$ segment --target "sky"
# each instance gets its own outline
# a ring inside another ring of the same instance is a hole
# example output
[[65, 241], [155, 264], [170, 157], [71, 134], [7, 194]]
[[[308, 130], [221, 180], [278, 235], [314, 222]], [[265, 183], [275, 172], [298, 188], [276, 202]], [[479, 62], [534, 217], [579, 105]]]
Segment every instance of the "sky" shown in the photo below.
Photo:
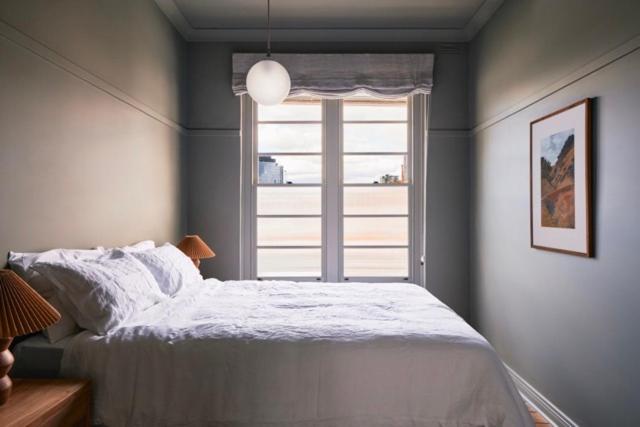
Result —
[[[266, 123], [258, 125], [258, 149], [260, 153], [271, 153], [276, 152], [321, 153], [322, 130], [320, 123], [322, 112], [320, 104], [294, 105], [282, 104], [274, 107], [259, 107], [258, 117], [260, 121], [318, 121], [318, 123], [290, 124]], [[402, 153], [407, 151], [407, 125], [403, 123], [344, 123], [343, 143], [345, 152], [377, 152]], [[344, 163], [345, 183], [372, 183], [387, 174], [400, 176], [402, 166], [405, 161], [405, 155], [387, 155], [374, 157], [359, 155], [345, 156]], [[297, 183], [321, 183], [321, 156], [275, 156], [277, 162], [285, 168], [285, 180]], [[407, 109], [405, 105], [396, 105], [388, 107], [354, 106], [346, 104], [344, 110], [345, 120], [406, 120]]]
[[556, 162], [564, 144], [567, 138], [574, 133], [574, 128], [557, 133], [545, 138], [541, 142], [541, 156], [543, 157], [553, 166]]

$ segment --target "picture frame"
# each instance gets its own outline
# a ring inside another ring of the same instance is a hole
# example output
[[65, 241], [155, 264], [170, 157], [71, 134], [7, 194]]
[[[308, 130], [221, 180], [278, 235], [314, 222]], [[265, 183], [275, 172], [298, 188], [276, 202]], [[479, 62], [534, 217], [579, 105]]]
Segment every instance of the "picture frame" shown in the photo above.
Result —
[[586, 98], [535, 120], [530, 123], [530, 240], [532, 248], [586, 257], [593, 257], [592, 208], [592, 99]]

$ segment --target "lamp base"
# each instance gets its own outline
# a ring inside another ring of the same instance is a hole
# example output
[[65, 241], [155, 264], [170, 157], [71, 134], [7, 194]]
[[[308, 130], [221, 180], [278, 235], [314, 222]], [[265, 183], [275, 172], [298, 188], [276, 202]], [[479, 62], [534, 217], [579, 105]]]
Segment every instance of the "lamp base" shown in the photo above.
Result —
[[12, 388], [12, 382], [8, 375], [7, 375], [11, 368], [15, 359], [9, 350], [9, 346], [11, 343], [13, 338], [0, 338], [0, 406], [4, 405], [9, 398]]
[[200, 265], [200, 259], [196, 258], [192, 258], [193, 264], [194, 262], [195, 267], [199, 269]]

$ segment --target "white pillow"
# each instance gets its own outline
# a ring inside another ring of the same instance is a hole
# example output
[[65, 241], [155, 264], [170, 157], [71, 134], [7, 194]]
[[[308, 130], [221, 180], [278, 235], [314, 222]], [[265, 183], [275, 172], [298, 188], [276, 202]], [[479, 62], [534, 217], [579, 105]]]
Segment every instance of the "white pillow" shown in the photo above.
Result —
[[50, 279], [71, 303], [72, 315], [79, 326], [99, 334], [104, 334], [126, 322], [132, 315], [151, 307], [165, 298], [153, 277], [145, 267], [128, 253], [121, 252], [93, 259], [46, 261], [35, 263], [32, 267]]
[[183, 287], [191, 283], [199, 282], [203, 280], [202, 276], [191, 260], [181, 251], [169, 243], [164, 245], [150, 250], [134, 252], [129, 254], [137, 259], [151, 272], [163, 293], [170, 296], [177, 294]]
[[56, 288], [52, 282], [35, 270], [30, 267], [39, 261], [53, 262], [61, 260], [69, 260], [99, 257], [105, 253], [103, 248], [89, 250], [75, 249], [54, 249], [43, 252], [32, 252], [28, 253], [10, 252], [8, 262], [11, 268], [15, 272], [33, 288], [45, 298], [50, 298], [55, 294]]
[[[50, 262], [60, 260], [68, 260], [94, 258], [104, 255], [108, 251], [102, 247], [98, 247], [94, 249], [53, 249], [42, 252], [29, 252], [25, 253], [13, 252], [9, 252], [9, 257], [8, 262], [11, 268], [25, 281], [45, 298], [52, 296], [55, 292], [55, 286], [51, 282], [41, 275], [36, 270], [29, 268], [34, 264], [40, 261], [45, 261]], [[126, 252], [130, 252], [150, 249], [155, 248], [155, 242], [152, 240], [144, 240], [124, 247], [114, 248]]]
[[121, 250], [125, 252], [132, 252], [145, 250], [152, 249], [156, 247], [155, 242], [152, 240], [145, 240], [129, 245], [122, 247], [112, 248]]
[[[25, 253], [15, 252], [10, 252], [8, 262], [11, 268], [15, 272], [60, 312], [62, 318], [56, 323], [46, 328], [44, 332], [50, 342], [54, 343], [70, 335], [77, 333], [80, 329], [71, 313], [74, 311], [73, 306], [65, 295], [58, 292], [54, 283], [30, 267], [40, 261], [50, 261], [95, 258], [106, 254], [107, 250], [101, 246], [94, 249], [54, 249], [42, 252], [29, 252]], [[151, 240], [144, 240], [118, 249], [127, 252], [137, 251], [150, 249], [155, 247], [155, 242]]]
[[80, 330], [73, 317], [67, 309], [65, 304], [63, 303], [58, 295], [54, 295], [46, 300], [61, 314], [61, 319], [57, 322], [44, 330], [44, 335], [48, 338], [49, 342], [53, 344], [68, 336], [79, 332]]
[[60, 298], [56, 295], [57, 289], [55, 285], [46, 277], [40, 274], [30, 266], [39, 261], [48, 261], [67, 260], [87, 258], [95, 258], [104, 254], [104, 248], [97, 248], [92, 250], [74, 249], [55, 249], [43, 252], [34, 252], [28, 253], [10, 252], [8, 262], [11, 268], [15, 272], [60, 312], [62, 318], [56, 323], [46, 328], [44, 332], [52, 344], [65, 337], [77, 332], [79, 328], [69, 311], [64, 308]]

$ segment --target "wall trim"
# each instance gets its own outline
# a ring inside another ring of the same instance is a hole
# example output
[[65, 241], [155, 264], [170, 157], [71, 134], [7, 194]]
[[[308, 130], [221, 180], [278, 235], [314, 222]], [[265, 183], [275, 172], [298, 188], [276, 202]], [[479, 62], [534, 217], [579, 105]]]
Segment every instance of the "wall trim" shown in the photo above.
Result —
[[[505, 0], [484, 0], [467, 24], [460, 28], [272, 28], [272, 37], [273, 41], [298, 41], [302, 42], [317, 41], [334, 42], [379, 41], [400, 40], [404, 41], [461, 42], [466, 42], [471, 40], [502, 4]], [[265, 29], [261, 27], [229, 28], [197, 28], [192, 26], [183, 14], [174, 0], [155, 0], [156, 4], [186, 41], [204, 41], [231, 42], [264, 41]]]
[[151, 118], [161, 123], [174, 129], [183, 134], [185, 129], [182, 125], [140, 101], [127, 94], [115, 86], [66, 58], [40, 42], [8, 24], [4, 21], [0, 20], [0, 36], [13, 43], [23, 48], [57, 68], [66, 72], [123, 103], [137, 110]]
[[631, 54], [640, 49], [640, 35], [637, 35], [607, 52], [556, 82], [542, 89], [533, 95], [517, 103], [512, 107], [479, 124], [471, 129], [474, 135], [500, 122], [533, 105], [600, 70]]
[[428, 129], [428, 137], [446, 138], [457, 139], [470, 138], [472, 135], [470, 131], [466, 129]]
[[[207, 128], [184, 128], [184, 132], [187, 136], [194, 137], [241, 137], [241, 129]], [[470, 131], [465, 129], [431, 129], [428, 133], [429, 136], [440, 138], [461, 139], [470, 138], [472, 135]]]
[[525, 400], [533, 406], [554, 425], [558, 427], [579, 427], [577, 423], [570, 418], [549, 400], [525, 380], [515, 371], [512, 368], [505, 364], [507, 370], [511, 376], [518, 390]]
[[211, 128], [185, 128], [185, 134], [190, 137], [241, 137], [241, 129], [233, 129]]
[[[185, 135], [190, 136], [200, 136], [205, 137], [209, 136], [238, 138], [242, 135], [242, 131], [238, 129], [202, 128], [184, 128]], [[467, 129], [429, 129], [429, 136], [432, 136], [436, 138], [440, 138], [463, 139], [471, 137], [471, 132]]]

